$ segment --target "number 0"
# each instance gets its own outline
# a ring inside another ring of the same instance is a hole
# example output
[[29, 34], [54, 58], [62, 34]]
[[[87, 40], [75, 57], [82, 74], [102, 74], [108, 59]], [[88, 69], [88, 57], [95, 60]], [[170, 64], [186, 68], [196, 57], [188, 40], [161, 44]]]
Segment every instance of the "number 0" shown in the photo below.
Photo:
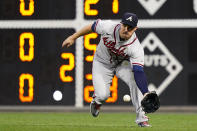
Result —
[[29, 8], [27, 9], [25, 9], [25, 4], [24, 0], [20, 0], [20, 12], [22, 16], [31, 16], [34, 12], [34, 0], [28, 0], [30, 1], [29, 4]]
[[[24, 74], [24, 73], [20, 75], [19, 80], [19, 98], [21, 102], [32, 102], [33, 100], [33, 90], [34, 92], [33, 88], [34, 84], [34, 79], [32, 75], [30, 74]], [[24, 80], [28, 80], [28, 88], [29, 86], [28, 92], [28, 96], [24, 96]]]
[[[24, 32], [26, 33], [22, 33], [20, 36], [19, 45], [20, 46], [19, 49], [19, 56], [21, 60], [21, 61], [25, 62], [23, 61], [29, 61], [29, 62], [33, 60], [34, 56], [34, 36], [33, 34], [29, 32]], [[28, 39], [29, 41], [29, 51], [28, 55], [25, 55], [24, 44], [25, 46], [25, 39]]]

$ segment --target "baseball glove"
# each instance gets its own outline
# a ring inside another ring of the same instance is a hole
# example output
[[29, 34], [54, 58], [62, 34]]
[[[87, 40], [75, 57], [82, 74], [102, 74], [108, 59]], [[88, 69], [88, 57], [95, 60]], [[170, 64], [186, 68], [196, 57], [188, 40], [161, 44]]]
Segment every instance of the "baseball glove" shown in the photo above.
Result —
[[152, 113], [159, 109], [160, 105], [160, 103], [159, 98], [155, 91], [152, 91], [150, 92], [146, 95], [145, 96], [142, 100], [141, 102], [142, 108], [145, 113]]

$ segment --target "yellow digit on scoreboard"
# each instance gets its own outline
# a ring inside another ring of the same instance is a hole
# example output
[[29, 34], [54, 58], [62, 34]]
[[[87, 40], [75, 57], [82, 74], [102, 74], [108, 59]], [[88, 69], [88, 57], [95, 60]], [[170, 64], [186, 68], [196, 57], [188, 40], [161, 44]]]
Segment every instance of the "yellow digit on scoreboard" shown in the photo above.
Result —
[[112, 80], [112, 84], [110, 88], [111, 96], [112, 97], [110, 97], [105, 101], [108, 103], [112, 103], [117, 101], [118, 95], [118, 89], [117, 91], [118, 85], [118, 79], [115, 75], [114, 78]]
[[22, 16], [31, 16], [34, 12], [34, 0], [29, 0], [29, 8], [27, 9], [25, 9], [25, 0], [20, 0], [20, 12]]
[[[111, 88], [110, 86], [111, 97], [110, 97], [105, 101], [108, 103], [113, 103], [117, 101], [118, 95], [118, 89], [117, 91], [118, 85], [118, 79], [115, 75], [114, 78], [113, 77]], [[91, 102], [93, 98], [91, 97], [90, 96], [90, 92], [93, 92], [94, 90], [93, 86], [89, 85], [85, 87], [84, 90], [84, 100], [89, 103], [90, 102]], [[86, 79], [91, 80], [92, 80], [92, 76], [91, 74], [87, 74], [86, 77]]]
[[114, 14], [117, 14], [119, 11], [119, 0], [113, 0], [112, 6], [112, 10]]
[[90, 33], [92, 34], [85, 35], [84, 38], [84, 46], [86, 49], [94, 52], [93, 55], [89, 55], [85, 57], [85, 60], [89, 62], [92, 62], [93, 60], [93, 56], [96, 50], [97, 45], [95, 44], [90, 44], [90, 39], [95, 39], [99, 36], [98, 35], [97, 33]]
[[[22, 33], [20, 36], [19, 41], [19, 54], [20, 60], [24, 62], [27, 61], [29, 62], [33, 60], [34, 56], [34, 35], [30, 32], [24, 32], [26, 33]], [[24, 47], [25, 43], [25, 39], [28, 39], [29, 43], [29, 53], [25, 55], [25, 51]]]
[[74, 55], [71, 53], [62, 53], [61, 56], [61, 58], [66, 59], [67, 59], [69, 60], [69, 64], [67, 65], [62, 65], [60, 68], [60, 73], [59, 71], [60, 79], [64, 82], [72, 82], [73, 81], [73, 77], [71, 76], [65, 76], [65, 72], [68, 71], [74, 70], [73, 69], [75, 65], [74, 59]]
[[[34, 78], [31, 74], [25, 73], [27, 74], [23, 73], [22, 73], [19, 78], [19, 98], [21, 102], [31, 102], [33, 101], [34, 91], [34, 87], [33, 89], [34, 85]], [[24, 81], [27, 80], [28, 80], [28, 88], [29, 86], [28, 91], [28, 95], [26, 96], [24, 96]]]
[[84, 9], [85, 14], [88, 15], [93, 16], [98, 15], [98, 10], [95, 9], [91, 9], [90, 6], [91, 4], [95, 4], [99, 2], [99, 0], [85, 0]]

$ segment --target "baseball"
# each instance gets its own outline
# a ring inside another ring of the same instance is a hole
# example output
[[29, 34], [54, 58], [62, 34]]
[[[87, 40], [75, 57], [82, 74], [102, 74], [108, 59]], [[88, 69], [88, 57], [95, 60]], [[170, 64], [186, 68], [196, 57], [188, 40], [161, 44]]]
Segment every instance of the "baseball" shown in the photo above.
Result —
[[53, 94], [53, 96], [54, 100], [58, 101], [62, 100], [62, 92], [58, 90], [56, 90]]
[[127, 94], [123, 96], [123, 101], [125, 102], [129, 102], [131, 100], [130, 95], [127, 95]]

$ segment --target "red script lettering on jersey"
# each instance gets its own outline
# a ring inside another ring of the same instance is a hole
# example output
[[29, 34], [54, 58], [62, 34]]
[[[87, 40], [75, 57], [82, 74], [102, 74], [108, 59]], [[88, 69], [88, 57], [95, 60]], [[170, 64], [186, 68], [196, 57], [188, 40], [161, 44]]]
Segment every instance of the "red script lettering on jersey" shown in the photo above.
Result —
[[117, 55], [125, 57], [127, 56], [125, 52], [123, 51], [127, 48], [121, 48], [121, 47], [118, 49], [115, 48], [116, 42], [112, 41], [107, 41], [108, 37], [103, 37], [103, 41], [105, 46], [109, 49], [110, 49], [110, 51]]

